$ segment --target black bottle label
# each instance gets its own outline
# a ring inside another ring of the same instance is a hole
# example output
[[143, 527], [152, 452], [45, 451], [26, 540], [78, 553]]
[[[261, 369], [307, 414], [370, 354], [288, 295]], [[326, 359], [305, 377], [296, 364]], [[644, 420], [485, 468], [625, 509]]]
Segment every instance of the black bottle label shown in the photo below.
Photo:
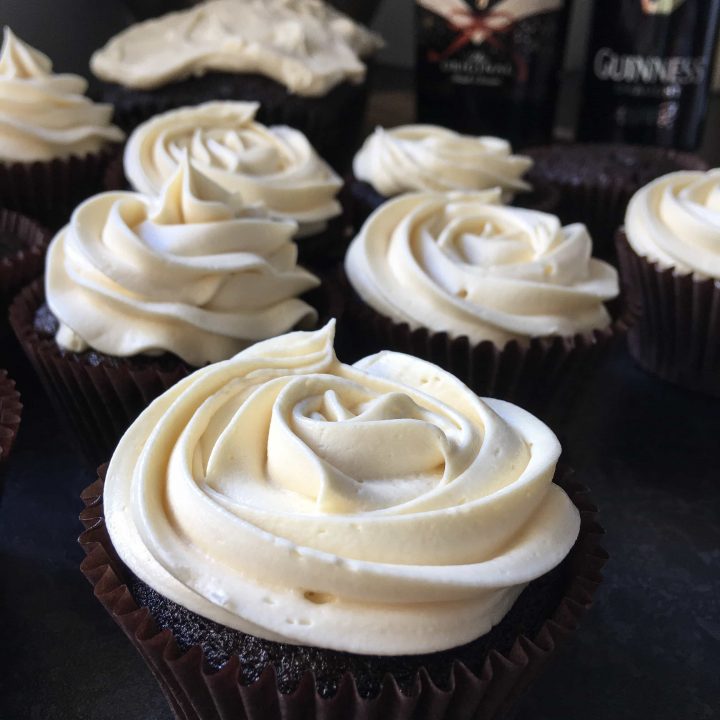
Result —
[[712, 66], [712, 50], [717, 33], [719, 0], [617, 0], [596, 5], [585, 83], [585, 98], [578, 135], [585, 140], [614, 140], [694, 149], [699, 142]]
[[496, 134], [521, 144], [547, 140], [551, 134], [559, 66], [562, 58], [566, 19], [566, 2], [559, 0], [417, 0], [418, 8], [418, 112], [420, 120], [439, 123], [467, 132]]

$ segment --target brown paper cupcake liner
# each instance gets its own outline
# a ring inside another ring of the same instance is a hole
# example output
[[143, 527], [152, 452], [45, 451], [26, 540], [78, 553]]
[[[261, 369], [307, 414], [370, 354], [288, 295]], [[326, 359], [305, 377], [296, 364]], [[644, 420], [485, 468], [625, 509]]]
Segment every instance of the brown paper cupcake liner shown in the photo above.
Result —
[[641, 308], [640, 317], [629, 333], [628, 343], [631, 354], [642, 368], [662, 379], [689, 389], [720, 397], [720, 280], [709, 278], [699, 278], [692, 273], [682, 273], [672, 268], [666, 268], [637, 254], [628, 243], [625, 233], [620, 230], [616, 239], [622, 281], [626, 292]]
[[560, 471], [557, 478], [581, 513], [581, 532], [569, 556], [570, 574], [561, 600], [534, 637], [518, 636], [509, 652], [490, 651], [477, 675], [459, 661], [453, 665], [449, 687], [444, 691], [435, 685], [426, 671], [420, 669], [410, 692], [403, 693], [391, 675], [387, 675], [378, 694], [370, 698], [361, 697], [354, 676], [346, 673], [333, 696], [326, 699], [319, 694], [312, 672], [307, 672], [293, 692], [285, 694], [279, 688], [274, 670], [269, 665], [255, 683], [243, 683], [239, 658], [235, 655], [219, 671], [210, 668], [199, 645], [182, 652], [171, 630], [158, 629], [148, 609], [139, 607], [128, 586], [127, 571], [114, 550], [105, 526], [102, 497], [106, 466], [99, 469], [99, 479], [81, 494], [86, 507], [81, 516], [85, 530], [78, 539], [86, 555], [80, 569], [93, 587], [95, 596], [131, 641], [159, 683], [176, 717], [182, 720], [411, 720], [422, 718], [437, 720], [492, 720], [507, 716], [565, 639], [577, 629], [580, 620], [592, 604], [593, 595], [602, 578], [601, 571], [608, 557], [598, 543], [603, 531], [596, 519], [597, 510], [587, 496], [587, 490], [569, 480], [569, 473]]
[[621, 299], [609, 305], [614, 321], [606, 328], [567, 337], [557, 336], [532, 338], [527, 345], [511, 340], [502, 349], [489, 340], [474, 345], [467, 336], [453, 337], [446, 332], [434, 332], [426, 328], [412, 330], [407, 323], [399, 323], [379, 313], [362, 301], [352, 288], [344, 273], [339, 271], [337, 282], [346, 288], [347, 296], [344, 318], [338, 343], [343, 356], [352, 361], [384, 349], [410, 354], [429, 361], [454, 374], [480, 396], [508, 400], [534, 413], [556, 429], [566, 418], [573, 400], [618, 343], [622, 342], [637, 313], [636, 306]]
[[117, 151], [117, 146], [110, 145], [95, 153], [44, 162], [40, 161], [29, 163], [0, 163], [0, 207], [18, 211], [38, 220], [52, 230], [56, 230], [67, 222], [74, 208], [84, 199], [102, 190], [103, 174], [107, 164]]
[[21, 402], [20, 394], [15, 387], [15, 382], [7, 376], [7, 371], [0, 369], [0, 466], [6, 462], [16, 439], [21, 420], [23, 406]]

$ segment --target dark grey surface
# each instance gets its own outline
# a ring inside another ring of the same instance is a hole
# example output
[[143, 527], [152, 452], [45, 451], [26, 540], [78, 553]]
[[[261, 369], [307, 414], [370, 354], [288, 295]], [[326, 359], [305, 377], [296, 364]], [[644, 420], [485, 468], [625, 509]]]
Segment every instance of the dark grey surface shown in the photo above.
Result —
[[[582, 397], [564, 441], [566, 455], [601, 507], [600, 520], [608, 531], [605, 544], [611, 556], [597, 602], [580, 629], [524, 701], [517, 720], [633, 720], [647, 717], [656, 720], [690, 720], [720, 717], [720, 474], [718, 466], [720, 403], [661, 383], [637, 370], [623, 353], [618, 353]], [[133, 649], [96, 601], [78, 569], [81, 553], [76, 543], [80, 490], [94, 479], [91, 471], [82, 469], [67, 446], [59, 424], [29, 372], [15, 369], [26, 405], [19, 442], [8, 469], [0, 513], [0, 576], [3, 580], [1, 640], [7, 668], [0, 675], [0, 719], [5, 720], [165, 720], [171, 717], [159, 690]]]

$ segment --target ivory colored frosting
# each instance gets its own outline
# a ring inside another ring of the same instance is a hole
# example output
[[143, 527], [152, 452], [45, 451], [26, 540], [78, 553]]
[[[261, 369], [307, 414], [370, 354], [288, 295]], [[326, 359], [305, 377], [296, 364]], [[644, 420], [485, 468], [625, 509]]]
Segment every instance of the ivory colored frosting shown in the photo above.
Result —
[[555, 335], [569, 336], [609, 325], [610, 317], [602, 302], [619, 295], [617, 271], [604, 262], [591, 258], [591, 241], [584, 224], [562, 227], [557, 217], [536, 211], [498, 205], [498, 192], [477, 193], [422, 193], [403, 195], [382, 205], [366, 222], [346, 254], [345, 269], [352, 285], [361, 298], [378, 312], [396, 321], [456, 336], [468, 336], [473, 343], [489, 340], [500, 346], [511, 340], [525, 341], [533, 337]]
[[176, 170], [186, 151], [198, 169], [229, 192], [240, 193], [246, 202], [264, 204], [272, 214], [299, 222], [299, 236], [310, 235], [324, 230], [328, 220], [340, 214], [341, 208], [336, 198], [343, 182], [317, 154], [303, 133], [285, 126], [267, 127], [255, 121], [255, 115], [259, 107], [258, 103], [219, 101], [171, 111], [154, 117], [141, 125], [131, 134], [124, 155], [125, 174], [136, 190], [151, 195], [157, 195], [167, 180]]
[[91, 68], [99, 78], [136, 89], [153, 89], [172, 82], [214, 71], [262, 74], [282, 84], [291, 92], [307, 96], [321, 96], [342, 82], [360, 83], [365, 79], [366, 67], [360, 58], [370, 54], [382, 45], [382, 41], [374, 34], [319, 0], [213, 0], [200, 3], [185, 11], [172, 13], [134, 25], [114, 37], [91, 57]]
[[626, 213], [625, 230], [629, 243], [638, 254], [667, 267], [673, 267], [682, 272], [693, 272], [699, 275], [720, 279], [720, 168], [705, 172], [684, 171], [667, 174], [641, 188], [632, 198]]
[[389, 129], [377, 128], [354, 158], [353, 169], [355, 177], [372, 185], [378, 192], [387, 197], [413, 191], [434, 191], [438, 192], [483, 190], [495, 187], [501, 188], [506, 199], [511, 199], [515, 192], [529, 190], [530, 186], [520, 178], [533, 165], [530, 158], [512, 154], [510, 143], [497, 137], [463, 135], [451, 130], [433, 125], [407, 125]]
[[0, 161], [13, 162], [45, 161], [77, 155], [82, 156], [99, 151], [105, 144], [123, 141], [125, 134], [111, 123], [113, 106], [94, 103], [84, 96], [88, 83], [78, 75], [52, 73], [52, 64], [48, 57], [24, 43], [6, 25], [0, 52]]
[[262, 208], [244, 205], [238, 196], [231, 196], [203, 175], [185, 157], [157, 200], [129, 192], [106, 193], [91, 198], [75, 209], [70, 222], [53, 240], [48, 251], [45, 280], [47, 303], [61, 324], [55, 340], [60, 346], [79, 353], [89, 348], [114, 356], [172, 352], [194, 367], [230, 357], [252, 343], [316, 321], [316, 311], [297, 296], [319, 284], [318, 279], [297, 265], [297, 248], [292, 240], [297, 224], [270, 218]]
[[565, 493], [552, 481], [561, 446], [547, 426], [522, 409], [500, 400], [481, 400], [451, 374], [417, 358], [384, 351], [350, 366], [339, 363], [333, 351], [334, 325], [330, 324], [317, 332], [297, 332], [256, 344], [229, 360], [201, 369], [162, 395], [138, 418], [121, 441], [109, 467], [104, 493], [105, 516], [112, 543], [130, 570], [164, 596], [223, 625], [272, 640], [368, 654], [394, 655], [430, 652], [458, 646], [485, 633], [504, 616], [527, 583], [551, 570], [568, 554], [579, 532], [579, 514]]

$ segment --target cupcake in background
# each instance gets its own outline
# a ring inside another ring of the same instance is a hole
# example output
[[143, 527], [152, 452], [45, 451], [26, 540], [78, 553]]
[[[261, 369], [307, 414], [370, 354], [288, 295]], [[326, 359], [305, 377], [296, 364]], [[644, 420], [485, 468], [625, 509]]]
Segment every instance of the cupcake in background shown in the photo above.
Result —
[[549, 196], [545, 197], [538, 191], [534, 191], [524, 177], [532, 165], [532, 161], [525, 156], [512, 154], [512, 148], [507, 141], [497, 137], [464, 135], [436, 125], [404, 125], [389, 129], [378, 127], [367, 139], [353, 159], [353, 173], [349, 186], [352, 222], [357, 230], [374, 210], [389, 199], [410, 192], [443, 192], [487, 190], [496, 187], [501, 190], [503, 202], [537, 205], [537, 209], [552, 211], [554, 204]]
[[629, 334], [630, 352], [641, 367], [663, 379], [685, 387], [720, 397], [720, 168], [705, 172], [675, 172], [656, 179], [635, 193], [628, 206], [624, 229], [618, 233], [617, 247], [623, 284], [626, 291], [641, 307], [640, 318]]
[[698, 156], [666, 148], [617, 144], [598, 144], [574, 143], [528, 148], [523, 150], [534, 162], [528, 174], [528, 181], [554, 190], [558, 200], [556, 211], [564, 224], [583, 222], [591, 233], [597, 256], [615, 263], [616, 259], [613, 239], [617, 229], [623, 222], [628, 203], [635, 192], [655, 178], [674, 171], [687, 170], [705, 171], [708, 165]]
[[[420, 717], [490, 717], [517, 697], [555, 649], [556, 641], [576, 628], [578, 614], [589, 606], [603, 560], [590, 519], [555, 481], [560, 445], [549, 427], [522, 409], [498, 400], [482, 400], [450, 374], [418, 358], [385, 351], [350, 366], [338, 362], [333, 349], [333, 324], [314, 332], [297, 332], [257, 344], [227, 362], [198, 370], [155, 401], [124, 435], [101, 482], [86, 491], [85, 532], [79, 541], [90, 555], [82, 565], [98, 597], [145, 658], [175, 707], [193, 707], [198, 720], [217, 718], [216, 708], [262, 707], [262, 718], [315, 717], [359, 718], [376, 717], [379, 706], [401, 720]], [[135, 632], [140, 617], [145, 631]]]
[[80, 201], [101, 188], [104, 169], [116, 147], [124, 138], [124, 133], [112, 124], [112, 106], [94, 103], [84, 95], [88, 84], [81, 76], [69, 74], [53, 74], [50, 59], [24, 43], [14, 35], [9, 27], [5, 27], [0, 55], [0, 206], [25, 213], [52, 227], [66, 222], [73, 207]]
[[390, 200], [373, 213], [352, 243], [345, 259], [345, 273], [356, 296], [345, 307], [349, 333], [366, 339], [365, 352], [386, 348], [415, 354], [449, 369], [480, 394], [509, 399], [543, 413], [545, 403], [578, 380], [586, 379], [593, 363], [616, 335], [625, 330], [623, 321], [615, 321], [606, 305], [620, 294], [617, 273], [610, 265], [592, 258], [592, 240], [582, 224], [563, 227], [556, 216], [537, 211], [500, 205], [497, 190], [478, 193], [415, 193]]
[[337, 197], [343, 183], [328, 164], [324, 162], [301, 132], [285, 126], [266, 126], [254, 120], [260, 105], [248, 102], [218, 101], [170, 111], [154, 117], [137, 127], [130, 136], [123, 155], [124, 176], [119, 161], [112, 164], [106, 177], [108, 189], [121, 189], [128, 180], [133, 189], [148, 195], [157, 195], [176, 170], [186, 152], [200, 171], [230, 193], [240, 193], [245, 202], [263, 204], [274, 216], [298, 222], [297, 242], [301, 261], [322, 263], [328, 257], [340, 257], [342, 249], [341, 207]]
[[259, 101], [259, 120], [267, 124], [284, 124], [302, 131], [322, 156], [337, 168], [347, 162], [361, 129], [367, 94], [365, 58], [370, 58], [382, 43], [378, 37], [320, 0], [212, 0], [188, 9], [134, 25], [114, 37], [92, 56], [91, 67], [96, 76], [107, 83], [105, 98], [114, 104], [122, 126], [128, 131], [158, 112], [214, 99]]
[[[15, 387], [15, 382], [9, 378], [6, 370], [0, 370], [0, 468], [5, 465], [15, 442], [20, 425], [23, 407], [19, 393]], [[0, 475], [0, 488], [2, 488], [2, 479]]]
[[229, 195], [184, 158], [158, 198], [128, 192], [106, 193], [91, 198], [77, 208], [69, 224], [55, 236], [48, 251], [45, 284], [35, 283], [18, 296], [11, 310], [11, 323], [27, 355], [33, 362], [49, 393], [70, 417], [88, 455], [95, 461], [104, 455], [147, 402], [196, 367], [228, 358], [254, 342], [300, 327], [314, 326], [319, 313], [300, 296], [320, 285], [316, 277], [297, 265], [296, 222], [271, 218], [263, 208], [245, 205], [240, 197]]

